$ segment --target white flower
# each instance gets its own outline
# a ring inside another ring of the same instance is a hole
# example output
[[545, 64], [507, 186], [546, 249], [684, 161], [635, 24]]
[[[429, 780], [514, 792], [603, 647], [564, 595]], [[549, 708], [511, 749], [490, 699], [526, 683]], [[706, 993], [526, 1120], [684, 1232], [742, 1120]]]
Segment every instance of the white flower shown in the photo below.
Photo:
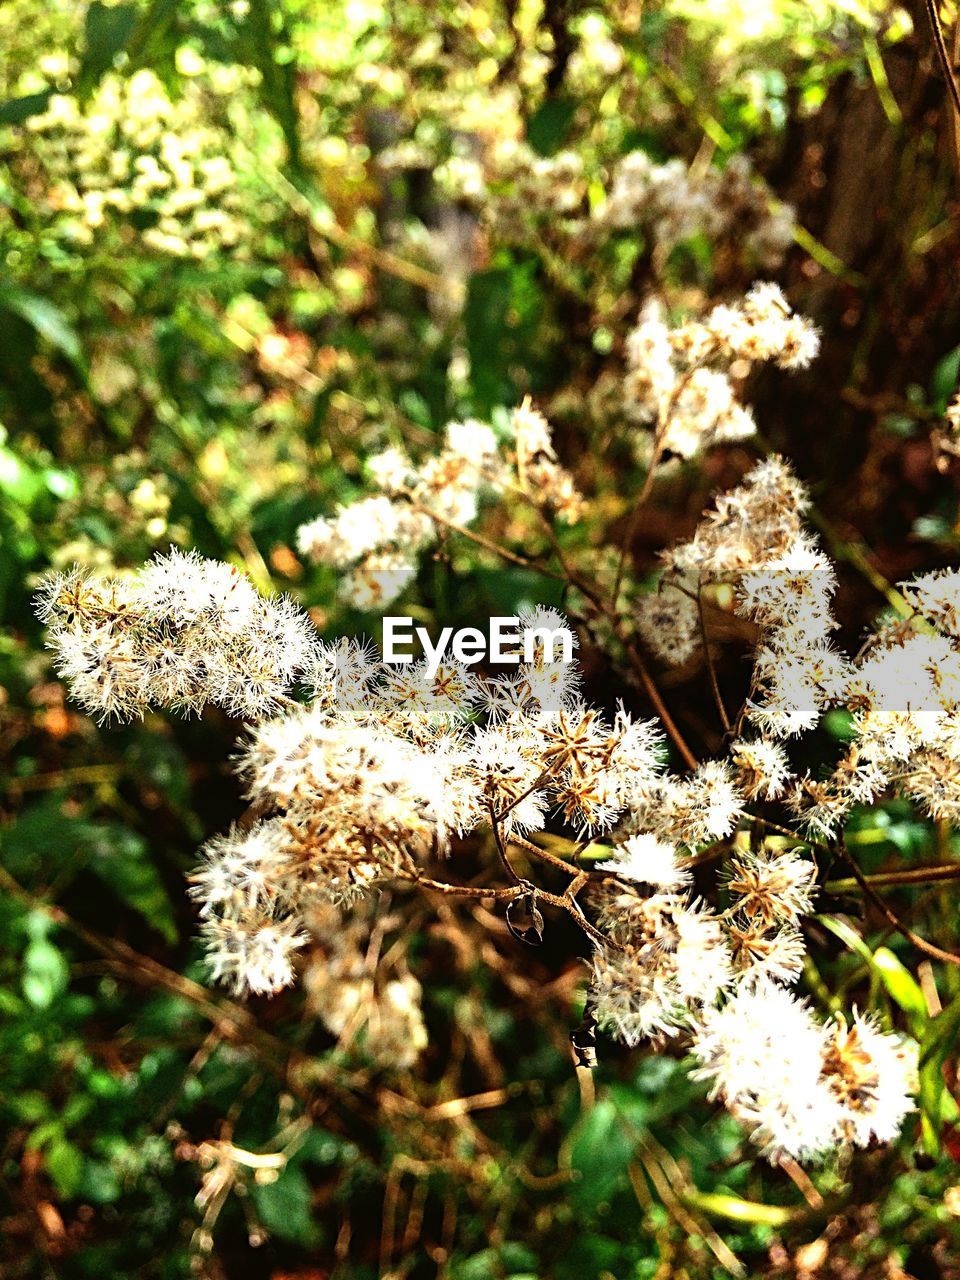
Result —
[[840, 1116], [840, 1107], [822, 1076], [822, 1030], [803, 1003], [781, 987], [761, 982], [739, 987], [720, 1009], [706, 1008], [694, 1037], [693, 1054], [699, 1064], [693, 1075], [710, 1083], [712, 1097], [720, 1097], [752, 1131], [755, 1140], [771, 1158], [783, 1152], [799, 1160], [818, 1156], [833, 1144]]
[[204, 922], [203, 933], [207, 947], [207, 959], [214, 979], [223, 982], [236, 994], [248, 992], [257, 995], [272, 994], [293, 982], [294, 976], [292, 962], [293, 954], [305, 944], [307, 939], [292, 919], [246, 924], [234, 920], [214, 919]]
[[368, 459], [367, 467], [376, 485], [388, 495], [393, 495], [407, 486], [412, 472], [412, 464], [402, 449], [392, 447]]
[[738, 854], [730, 862], [728, 888], [734, 899], [734, 907], [749, 919], [762, 922], [766, 928], [783, 924], [795, 925], [800, 918], [812, 910], [816, 867], [811, 859], [803, 856], [798, 850], [781, 850], [764, 847]]
[[839, 1015], [824, 1027], [823, 1059], [826, 1080], [843, 1107], [841, 1126], [844, 1138], [860, 1146], [865, 1146], [874, 1138], [883, 1142], [891, 1141], [898, 1133], [905, 1115], [915, 1107], [912, 1096], [917, 1087], [917, 1045], [892, 1034], [880, 1032], [874, 1021], [855, 1011], [850, 1026]]
[[597, 870], [609, 871], [613, 875], [664, 889], [678, 889], [690, 881], [690, 873], [678, 865], [676, 848], [652, 834], [647, 833], [632, 836], [616, 849], [614, 858], [597, 864]]
[[205, 917], [227, 913], [238, 915], [256, 908], [266, 908], [279, 896], [281, 877], [288, 859], [284, 852], [287, 841], [282, 821], [276, 818], [255, 824], [247, 833], [233, 829], [227, 836], [214, 837], [202, 850], [203, 863], [191, 877], [190, 895], [200, 904], [200, 916]]
[[476, 468], [481, 469], [498, 454], [498, 446], [494, 432], [489, 425], [475, 420], [468, 420], [464, 422], [450, 422], [446, 428], [446, 444], [450, 454]]

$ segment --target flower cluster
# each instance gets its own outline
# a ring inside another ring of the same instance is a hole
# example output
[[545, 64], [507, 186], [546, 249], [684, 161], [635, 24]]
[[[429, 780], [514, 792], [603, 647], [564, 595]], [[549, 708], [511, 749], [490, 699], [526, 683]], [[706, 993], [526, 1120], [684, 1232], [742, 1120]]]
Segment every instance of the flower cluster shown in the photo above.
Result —
[[676, 546], [663, 556], [669, 574], [662, 587], [660, 652], [669, 654], [670, 648], [682, 652], [691, 628], [688, 599], [706, 584], [729, 583], [734, 587], [738, 612], [758, 627], [752, 695], [745, 713], [766, 740], [740, 763], [768, 772], [755, 774], [750, 794], [780, 795], [787, 780], [782, 753], [774, 740], [812, 729], [826, 710], [842, 702], [849, 677], [849, 662], [832, 644], [830, 636], [836, 625], [830, 606], [836, 583], [832, 566], [802, 522], [809, 500], [805, 490], [781, 458], [772, 457], [757, 465], [738, 488], [721, 496], [688, 542]]
[[428, 1042], [421, 1004], [422, 986], [407, 969], [384, 973], [385, 965], [371, 962], [371, 933], [374, 927], [383, 928], [386, 922], [379, 918], [379, 905], [369, 898], [346, 913], [329, 904], [317, 903], [307, 916], [307, 927], [318, 948], [306, 960], [302, 977], [308, 1008], [341, 1044], [360, 1043], [365, 1053], [380, 1067], [409, 1068]]
[[564, 151], [552, 156], [540, 156], [525, 142], [512, 138], [497, 138], [480, 160], [469, 156], [454, 155], [434, 171], [441, 190], [475, 205], [485, 220], [493, 226], [498, 238], [523, 242], [539, 219], [548, 219], [553, 233], [574, 232], [582, 227], [582, 213], [588, 187], [582, 159], [574, 152]]
[[[960, 818], [960, 573], [940, 569], [899, 585], [909, 615], [883, 624], [852, 661], [840, 652], [830, 638], [837, 625], [831, 609], [836, 580], [833, 566], [804, 525], [803, 516], [810, 499], [781, 459], [772, 456], [749, 473], [740, 487], [721, 496], [690, 539], [664, 555], [667, 574], [657, 594], [641, 599], [637, 627], [661, 657], [681, 662], [696, 648], [696, 592], [705, 584], [724, 582], [733, 585], [738, 612], [758, 627], [751, 694], [745, 717], [761, 734], [754, 740], [742, 738], [730, 747], [744, 793], [749, 799], [785, 797], [793, 811], [818, 835], [831, 836], [855, 806], [872, 803], [890, 790], [912, 797], [936, 820]], [[829, 778], [793, 777], [781, 741], [814, 728], [826, 710], [836, 707], [850, 712], [851, 743]]]
[[700, 608], [697, 594], [699, 583], [694, 574], [681, 574], [661, 579], [656, 591], [641, 596], [634, 607], [634, 620], [637, 631], [646, 645], [661, 661], [670, 666], [681, 666], [700, 651], [702, 642]]
[[[600, 905], [600, 918], [613, 944], [600, 950], [594, 960], [591, 993], [598, 1022], [630, 1046], [653, 1034], [675, 1033], [682, 1025], [693, 1026], [705, 1007], [711, 1005], [730, 982], [730, 956], [721, 921], [705, 905], [674, 893], [659, 893], [646, 898], [632, 892], [608, 891]], [[642, 863], [634, 871], [642, 872]]]
[[791, 243], [796, 222], [792, 208], [774, 202], [767, 187], [753, 175], [748, 158], [734, 155], [724, 168], [688, 166], [681, 158], [674, 158], [663, 164], [656, 164], [645, 151], [637, 150], [622, 157], [612, 169], [612, 180], [605, 201], [599, 204], [593, 217], [597, 227], [628, 231], [640, 226], [649, 232], [661, 255], [678, 244], [703, 234], [713, 243], [736, 242], [749, 260], [766, 271], [778, 267]]
[[101, 718], [141, 718], [150, 707], [165, 706], [195, 712], [211, 701], [243, 719], [257, 718], [281, 706], [287, 690], [315, 664], [316, 636], [307, 616], [287, 598], [264, 599], [236, 567], [174, 550], [151, 561], [136, 574], [125, 577], [97, 575], [80, 568], [49, 578], [38, 595], [38, 614], [48, 627], [48, 641], [60, 672], [80, 706]]
[[104, 76], [88, 103], [68, 94], [53, 94], [44, 112], [30, 118], [24, 126], [24, 149], [17, 159], [19, 178], [34, 207], [44, 210], [46, 224], [72, 242], [87, 246], [104, 227], [122, 220], [128, 228], [140, 227], [141, 243], [161, 253], [182, 257], [204, 258], [212, 251], [233, 247], [248, 233], [237, 191], [237, 175], [229, 156], [223, 131], [201, 122], [202, 108], [197, 89], [174, 101], [153, 72], [144, 68], [129, 77]]
[[791, 207], [776, 202], [744, 156], [733, 157], [724, 167], [687, 165], [680, 157], [659, 165], [642, 149], [619, 156], [606, 173], [588, 174], [580, 156], [571, 150], [541, 157], [525, 142], [512, 138], [497, 138], [481, 156], [455, 155], [436, 168], [435, 175], [442, 190], [474, 206], [499, 239], [524, 243], [545, 230], [550, 237], [583, 248], [594, 248], [621, 231], [642, 232], [652, 253], [654, 268], [661, 268], [672, 249], [701, 235], [744, 260], [754, 269], [771, 270], [779, 265], [793, 240], [795, 217]]
[[827, 780], [803, 778], [791, 798], [794, 809], [811, 828], [822, 834], [833, 834], [855, 805], [871, 803], [890, 789], [913, 798], [933, 819], [955, 822], [960, 818], [960, 572], [940, 569], [899, 585], [912, 614], [880, 627], [850, 666], [841, 702], [850, 713], [852, 737], [847, 751]]
[[598, 914], [612, 943], [595, 956], [591, 996], [597, 1021], [631, 1046], [644, 1037], [690, 1035], [697, 1076], [711, 1084], [711, 1096], [722, 1098], [768, 1156], [813, 1159], [842, 1144], [867, 1145], [873, 1137], [889, 1141], [913, 1104], [916, 1047], [855, 1014], [850, 1028], [841, 1018], [821, 1025], [789, 988], [800, 974], [805, 948], [798, 923], [813, 905], [815, 865], [798, 851], [767, 845], [735, 855], [725, 877], [731, 906], [720, 916], [682, 888], [690, 871], [678, 863], [673, 846], [649, 835], [629, 837], [617, 858], [603, 866], [621, 880], [643, 881], [653, 893], [644, 897], [633, 887], [603, 885]]
[[894, 1137], [911, 1106], [910, 1097], [916, 1086], [916, 1056], [898, 1036], [880, 1031], [871, 1020], [855, 1013], [849, 1026], [840, 1015], [825, 1024], [819, 1023], [802, 1001], [783, 987], [763, 982], [753, 985], [743, 984], [723, 1006], [706, 1011], [694, 1039], [695, 1074], [710, 1083], [712, 1097], [719, 1097], [751, 1131], [755, 1141], [772, 1157], [783, 1153], [802, 1160], [816, 1159], [840, 1144], [866, 1145], [874, 1138], [886, 1142]]
[[370, 459], [368, 466], [371, 478], [380, 493], [342, 507], [332, 518], [318, 517], [298, 530], [298, 549], [311, 559], [347, 571], [341, 586], [342, 597], [360, 610], [385, 607], [401, 593], [415, 573], [417, 553], [432, 544], [443, 529], [461, 530], [476, 518], [480, 498], [486, 493], [504, 493], [512, 486], [537, 506], [570, 523], [581, 514], [582, 501], [570, 475], [557, 461], [547, 420], [527, 402], [512, 412], [504, 447], [488, 424], [472, 420], [447, 424], [444, 449], [416, 466], [402, 449], [392, 447]]
[[[673, 841], [649, 831], [628, 837], [614, 859], [601, 866], [622, 881], [632, 881], [631, 889], [603, 887], [599, 905], [601, 919], [616, 948], [602, 949], [594, 961], [593, 999], [597, 1020], [631, 1045], [650, 1034], [672, 1035], [696, 1025], [704, 1009], [726, 992], [761, 982], [793, 983], [801, 970], [804, 947], [798, 921], [811, 909], [815, 865], [795, 852], [766, 847], [743, 851], [732, 860], [725, 880], [732, 906], [719, 916], [689, 892], [680, 892], [691, 877]], [[653, 890], [652, 897], [639, 896], [637, 882]]]
[[[582, 833], [603, 830], [654, 784], [662, 764], [658, 736], [651, 724], [635, 721], [621, 708], [611, 723], [579, 700], [575, 665], [549, 660], [545, 652], [510, 675], [481, 680], [457, 663], [442, 664], [431, 678], [424, 662], [402, 669], [373, 661], [368, 651], [352, 643], [325, 649], [312, 677], [312, 705], [258, 725], [242, 753], [240, 769], [257, 810], [273, 814], [208, 843], [191, 891], [200, 904], [214, 972], [239, 990], [274, 990], [292, 981], [291, 953], [305, 942], [304, 922], [318, 902], [350, 903], [377, 880], [418, 880], [427, 859], [444, 853], [452, 839], [493, 821], [508, 840], [542, 828], [551, 807]], [[526, 620], [529, 627], [560, 621], [540, 611]]]
[[[666, 772], [659, 726], [618, 709], [610, 716], [583, 700], [576, 663], [557, 659], [542, 636], [568, 629], [561, 615], [542, 609], [521, 616], [522, 629], [540, 639], [516, 664], [487, 673], [455, 661], [384, 663], [358, 641], [322, 642], [289, 601], [263, 599], [234, 568], [174, 552], [128, 577], [59, 576], [44, 586], [39, 606], [61, 669], [80, 703], [102, 715], [132, 716], [155, 704], [194, 710], [210, 700], [255, 722], [238, 759], [252, 807], [236, 828], [207, 842], [192, 881], [212, 973], [237, 993], [269, 994], [293, 982], [298, 955], [315, 939], [328, 958], [321, 978], [315, 958], [307, 963], [312, 998], [328, 1030], [402, 1065], [424, 1042], [417, 983], [404, 971], [387, 981], [368, 972], [360, 945], [371, 889], [396, 885], [483, 896], [484, 890], [434, 879], [430, 869], [489, 835], [507, 872], [508, 923], [522, 937], [542, 929], [540, 902], [567, 911], [593, 943], [589, 1005], [596, 1022], [627, 1042], [685, 1037], [704, 1078], [770, 1157], [816, 1158], [831, 1148], [890, 1137], [911, 1105], [913, 1067], [909, 1045], [860, 1016], [821, 1024], [792, 992], [804, 961], [803, 921], [813, 908], [818, 871], [808, 843], [750, 832], [750, 805], [784, 801], [820, 831], [830, 830], [854, 802], [892, 787], [919, 799], [935, 817], [960, 814], [960, 574], [941, 570], [901, 587], [911, 616], [882, 626], [852, 663], [832, 646], [834, 570], [805, 526], [807, 492], [782, 460], [771, 456], [719, 499], [688, 541], [666, 553], [663, 589], [698, 608], [700, 591], [720, 589], [758, 636], [752, 687], [727, 757], [702, 762], [683, 775]], [[526, 403], [513, 413], [505, 447], [484, 423], [451, 424], [445, 450], [417, 468], [396, 449], [371, 464], [382, 492], [304, 530], [303, 541], [339, 564], [369, 559], [391, 544], [409, 554], [444, 526], [472, 520], [481, 486], [553, 504], [553, 514], [579, 500], [556, 462], [546, 421]], [[835, 705], [851, 711], [853, 737], [847, 754], [826, 782], [795, 777], [785, 744]], [[519, 852], [568, 871], [567, 892], [551, 895], [517, 874], [510, 859]], [[535, 843], [553, 813], [576, 836], [569, 864]], [[576, 859], [604, 835], [610, 851], [588, 872]], [[303, 706], [284, 695], [296, 683], [310, 695]]]
[[748, 438], [757, 430], [751, 411], [741, 403], [736, 388], [756, 362], [773, 361], [786, 370], [806, 367], [820, 347], [816, 331], [806, 319], [793, 314], [778, 286], [767, 282], [754, 285], [739, 304], [715, 306], [703, 320], [689, 320], [671, 329], [656, 305], [647, 307], [638, 326], [627, 336], [627, 371], [624, 386], [625, 406], [628, 417], [652, 427], [654, 456], [693, 457], [711, 444]]

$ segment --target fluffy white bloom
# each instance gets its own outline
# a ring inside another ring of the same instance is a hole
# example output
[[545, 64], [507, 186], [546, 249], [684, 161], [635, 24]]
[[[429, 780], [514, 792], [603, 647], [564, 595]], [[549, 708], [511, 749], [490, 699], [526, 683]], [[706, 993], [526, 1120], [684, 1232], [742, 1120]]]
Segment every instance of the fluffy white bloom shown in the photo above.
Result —
[[839, 1144], [865, 1145], [873, 1138], [890, 1140], [913, 1105], [911, 1095], [916, 1089], [916, 1048], [895, 1036], [880, 1032], [872, 1021], [855, 1013], [851, 1027], [840, 1017], [820, 1025], [801, 1001], [779, 986], [761, 981], [739, 986], [720, 1009], [706, 1008], [695, 1036], [693, 1052], [700, 1065], [695, 1074], [710, 1082], [712, 1096], [719, 1096], [752, 1131], [754, 1139], [771, 1158], [783, 1153], [798, 1159], [813, 1159]]
[[412, 473], [412, 464], [403, 449], [392, 447], [367, 459], [367, 468], [376, 485], [386, 493], [391, 495], [397, 493], [407, 485]]
[[601, 917], [618, 947], [602, 950], [594, 959], [591, 993], [598, 1022], [630, 1046], [650, 1034], [676, 1034], [681, 1027], [689, 1025], [703, 1003], [713, 1000], [731, 978], [730, 952], [719, 921], [706, 907], [674, 894], [659, 894], [645, 900], [626, 893], [601, 902]]
[[706, 1008], [693, 1042], [693, 1053], [698, 1065], [694, 1075], [710, 1083], [711, 1097], [720, 1097], [751, 1131], [755, 1140], [770, 1157], [783, 1152], [797, 1159], [814, 1159], [833, 1145], [841, 1116], [840, 1104], [822, 1077], [822, 1030], [803, 1002], [784, 989], [769, 983], [740, 986], [720, 1009]]
[[730, 864], [728, 885], [736, 909], [750, 920], [760, 922], [766, 927], [794, 924], [812, 908], [816, 870], [815, 864], [796, 850], [781, 850], [765, 847], [735, 855]]
[[918, 612], [931, 621], [946, 634], [955, 639], [960, 638], [960, 572], [953, 569], [941, 569], [919, 576], [908, 582], [899, 584], [903, 594]]
[[[368, 469], [381, 492], [339, 507], [333, 516], [321, 516], [299, 527], [296, 544], [302, 554], [316, 561], [351, 571], [341, 588], [344, 596], [355, 607], [371, 610], [385, 607], [400, 593], [414, 573], [418, 554], [436, 541], [439, 530], [469, 526], [476, 518], [482, 496], [517, 483], [552, 516], [570, 522], [580, 517], [583, 503], [570, 475], [556, 462], [545, 420], [526, 403], [515, 411], [514, 429], [519, 431], [516, 458], [502, 451], [490, 425], [474, 420], [448, 423], [444, 435], [444, 448], [415, 465], [402, 450], [391, 448], [371, 459]], [[517, 477], [511, 477], [511, 466], [518, 469]]]
[[632, 799], [630, 823], [631, 829], [653, 832], [666, 841], [694, 847], [707, 841], [724, 837], [733, 830], [743, 810], [744, 798], [736, 785], [731, 767], [727, 761], [707, 761], [686, 777], [667, 776], [661, 779], [651, 779]]
[[680, 666], [700, 650], [702, 643], [700, 616], [696, 598], [669, 580], [663, 582], [655, 593], [641, 597], [635, 608], [636, 628], [649, 648], [662, 660], [672, 666]]
[[345, 604], [362, 611], [383, 610], [403, 592], [416, 575], [416, 567], [407, 552], [391, 552], [387, 551], [370, 555], [338, 581], [338, 596]]
[[311, 669], [317, 654], [317, 637], [307, 616], [285, 597], [264, 599], [235, 567], [174, 550], [149, 562], [138, 574], [125, 578], [98, 577], [79, 570], [50, 578], [39, 592], [37, 612], [48, 625], [48, 643], [55, 653], [57, 665], [80, 704], [95, 714], [125, 718], [140, 716], [152, 705], [166, 705], [192, 712], [212, 700], [233, 715], [255, 718], [271, 711], [291, 686]]
[[282, 821], [275, 818], [256, 823], [247, 833], [233, 830], [226, 836], [215, 837], [205, 845], [202, 851], [203, 862], [191, 878], [190, 894], [199, 904], [201, 917], [224, 914], [238, 915], [258, 908], [269, 909], [272, 903], [283, 896], [283, 877], [288, 859], [284, 852], [287, 840]]
[[652, 834], [645, 833], [629, 837], [622, 845], [617, 847], [613, 858], [597, 864], [598, 870], [608, 871], [613, 875], [668, 890], [680, 888], [690, 880], [690, 873], [678, 865], [676, 848]]
[[735, 974], [740, 982], [763, 982], [789, 986], [797, 980], [802, 970], [806, 949], [803, 935], [797, 927], [777, 925], [765, 927], [761, 919], [752, 918], [743, 920], [734, 919], [728, 923], [727, 930], [731, 946]]
[[293, 954], [306, 944], [307, 938], [292, 920], [245, 923], [231, 919], [217, 918], [205, 921], [202, 931], [207, 945], [207, 957], [213, 978], [224, 983], [236, 994], [249, 992], [255, 995], [272, 994], [293, 982]]
[[498, 450], [497, 440], [490, 426], [474, 419], [463, 422], [450, 422], [446, 428], [446, 446], [450, 454], [476, 468], [480, 469], [497, 456]]
[[528, 466], [540, 453], [550, 457], [554, 457], [551, 433], [549, 423], [542, 413], [534, 409], [528, 396], [521, 405], [513, 409], [511, 416], [511, 427], [514, 437], [518, 460], [521, 466]]
[[772, 207], [769, 192], [753, 174], [748, 160], [742, 156], [733, 156], [724, 169], [688, 167], [680, 157], [656, 164], [645, 152], [636, 150], [618, 159], [607, 198], [592, 214], [596, 224], [617, 229], [649, 228], [661, 255], [680, 242], [702, 233], [714, 241], [733, 236], [747, 255], [764, 268], [775, 268], [792, 241], [794, 214], [787, 206]]
[[914, 1108], [913, 1095], [917, 1088], [917, 1044], [892, 1034], [881, 1032], [874, 1021], [854, 1011], [850, 1026], [840, 1015], [825, 1026], [823, 1056], [826, 1079], [843, 1108], [841, 1125], [842, 1137], [855, 1145], [865, 1146], [873, 1139], [886, 1143], [896, 1137], [905, 1116]]
[[785, 750], [780, 743], [768, 738], [761, 738], [749, 740], [741, 738], [733, 742], [730, 747], [731, 755], [739, 770], [738, 783], [747, 799], [775, 799], [782, 795], [792, 775]]
[[655, 453], [691, 458], [714, 443], [749, 438], [757, 430], [751, 411], [741, 403], [736, 386], [754, 361], [775, 360], [781, 367], [791, 369], [805, 366], [815, 355], [819, 345], [815, 329], [807, 321], [792, 314], [780, 290], [773, 284], [758, 284], [747, 295], [741, 304], [715, 307], [703, 321], [692, 320], [669, 330], [657, 305], [648, 305], [626, 343], [627, 371], [624, 387], [626, 413], [637, 421], [653, 425]]

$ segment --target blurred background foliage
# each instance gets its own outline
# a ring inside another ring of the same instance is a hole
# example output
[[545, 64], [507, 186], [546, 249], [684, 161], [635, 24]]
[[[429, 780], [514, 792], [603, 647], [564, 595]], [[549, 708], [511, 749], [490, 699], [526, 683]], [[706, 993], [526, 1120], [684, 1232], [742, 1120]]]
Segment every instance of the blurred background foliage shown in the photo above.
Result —
[[[900, 1143], [812, 1173], [757, 1165], [733, 1122], [705, 1102], [674, 1060], [603, 1044], [595, 1074], [574, 1071], [568, 1039], [582, 1008], [582, 938], [561, 922], [537, 952], [521, 948], [491, 912], [382, 896], [366, 928], [367, 967], [343, 978], [377, 1014], [334, 1037], [322, 1015], [340, 980], [319, 940], [300, 990], [243, 1007], [205, 989], [185, 880], [197, 843], [238, 816], [243, 804], [227, 761], [241, 727], [219, 714], [102, 730], [64, 704], [28, 603], [39, 574], [75, 562], [121, 570], [174, 543], [240, 564], [260, 586], [294, 591], [327, 635], [373, 629], [371, 619], [339, 606], [332, 571], [301, 563], [292, 549], [297, 525], [362, 490], [364, 457], [391, 442], [427, 448], [449, 418], [494, 415], [530, 392], [557, 424], [560, 453], [587, 492], [611, 493], [569, 537], [583, 546], [617, 538], [638, 465], [617, 446], [602, 391], [644, 297], [682, 308], [734, 294], [764, 270], [740, 240], [693, 235], [666, 246], [636, 227], [570, 254], [563, 208], [491, 165], [480, 201], [449, 179], [516, 138], [544, 162], [574, 152], [580, 203], [599, 200], [609, 168], [628, 150], [720, 170], [742, 154], [799, 219], [778, 277], [824, 333], [816, 369], [789, 385], [759, 376], [752, 394], [767, 442], [792, 457], [817, 498], [817, 519], [844, 571], [839, 612], [853, 645], [885, 604], [877, 584], [957, 557], [957, 467], [930, 446], [960, 369], [957, 195], [947, 102], [921, 5], [871, 0], [502, 0], [231, 0], [8, 0], [0, 9], [0, 752], [0, 1276], [428, 1277], [587, 1280], [719, 1275], [960, 1276], [960, 1142], [953, 1132], [957, 972], [937, 973], [840, 885], [803, 987], [822, 1008], [855, 1001], [925, 1040], [924, 1121], [910, 1120]], [[443, 544], [408, 596], [409, 611], [451, 624], [548, 598], [529, 575]], [[689, 531], [709, 492], [743, 473], [750, 450], [731, 445], [660, 488], [636, 531], [632, 572], [641, 581], [660, 547]], [[855, 820], [847, 836], [866, 869], [957, 854], [956, 838], [897, 805]], [[901, 911], [948, 947], [960, 938], [950, 884], [898, 892]], [[665, 679], [684, 730], [705, 735], [702, 671]], [[381, 1052], [404, 989], [422, 1002], [391, 1055]], [[601, 701], [622, 692], [588, 651], [587, 676]]]

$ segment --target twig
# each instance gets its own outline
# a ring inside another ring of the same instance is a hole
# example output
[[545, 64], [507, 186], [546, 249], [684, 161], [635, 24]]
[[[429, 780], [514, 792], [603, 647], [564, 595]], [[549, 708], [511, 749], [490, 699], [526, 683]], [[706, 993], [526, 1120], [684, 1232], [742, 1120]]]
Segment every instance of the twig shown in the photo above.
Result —
[[620, 549], [611, 598], [611, 608], [617, 608], [629, 552], [636, 534], [640, 513], [652, 490], [656, 471], [662, 456], [662, 440], [666, 427], [665, 423], [658, 432], [644, 483], [631, 511]]
[[696, 598], [700, 628], [707, 669], [714, 698], [725, 734], [730, 734], [732, 727], [720, 690], [714, 662], [710, 649], [703, 604], [702, 588], [698, 588]]
[[904, 924], [875, 890], [843, 843], [839, 845], [841, 854], [852, 870], [854, 877], [870, 900], [893, 927], [919, 950], [932, 957], [960, 967], [960, 956], [945, 950], [927, 941]]
[[[605, 877], [607, 873], [590, 869], [584, 870], [573, 862], [558, 857], [530, 841], [512, 834], [508, 839], [508, 843], [515, 845], [547, 864], [572, 876], [584, 874], [588, 876]], [[578, 846], [571, 855], [571, 859], [577, 857], [579, 852], [583, 852], [582, 846]], [[606, 849], [606, 857], [611, 852]]]
[[671, 716], [655, 683], [635, 646], [621, 637], [628, 659], [661, 720], [666, 730], [687, 766], [694, 771], [700, 762], [690, 748]]
[[[704, 1241], [721, 1265], [729, 1272], [738, 1277], [746, 1277], [747, 1273], [737, 1258], [715, 1230], [707, 1223], [695, 1217], [685, 1201], [691, 1200], [690, 1188], [684, 1188], [678, 1195], [650, 1146], [650, 1137], [639, 1142], [637, 1153], [644, 1169], [664, 1206], [688, 1237], [698, 1237]], [[636, 1180], [640, 1175], [632, 1163], [627, 1169], [636, 1192]]]
[[510, 550], [502, 545], [440, 515], [414, 498], [410, 498], [410, 504], [413, 509], [427, 516], [437, 524], [448, 530], [469, 540], [515, 565], [561, 580], [562, 577], [537, 561]]
[[[941, 866], [913, 868], [907, 870], [884, 872], [862, 876], [863, 881], [875, 889], [903, 885], [917, 884], [921, 885], [960, 879], [960, 863]], [[826, 881], [823, 888], [826, 893], [839, 894], [852, 891], [861, 883], [856, 877]]]
[[399, 878], [424, 889], [449, 896], [477, 899], [512, 900], [527, 891], [519, 882], [507, 888], [461, 885], [440, 881], [421, 875], [408, 873], [401, 873]]
[[325, 217], [303, 193], [275, 166], [264, 163], [262, 156], [255, 156], [245, 147], [258, 171], [293, 212], [304, 219], [316, 233], [337, 246], [355, 253], [386, 273], [419, 287], [445, 295], [461, 303], [464, 295], [463, 285], [455, 279], [405, 261], [389, 251], [378, 248], [338, 225], [330, 214]]
[[936, 53], [951, 96], [954, 111], [960, 118], [960, 91], [951, 61], [937, 7], [936, 0], [924, 0], [925, 9], [930, 22]]
[[515, 884], [522, 884], [521, 879], [517, 874], [511, 864], [507, 853], [497, 816], [492, 801], [488, 805], [488, 810], [497, 850], [502, 865], [509, 879]]

